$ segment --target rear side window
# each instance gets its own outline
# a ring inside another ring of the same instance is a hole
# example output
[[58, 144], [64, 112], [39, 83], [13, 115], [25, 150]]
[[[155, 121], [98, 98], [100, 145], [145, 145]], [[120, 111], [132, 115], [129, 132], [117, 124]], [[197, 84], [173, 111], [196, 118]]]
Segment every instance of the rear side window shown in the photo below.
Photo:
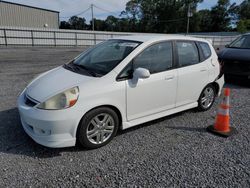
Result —
[[190, 41], [177, 41], [176, 44], [178, 56], [179, 61], [179, 65], [182, 66], [186, 66], [193, 65], [199, 63], [199, 55], [197, 47], [195, 43]]
[[199, 44], [203, 53], [205, 59], [208, 59], [211, 55], [211, 50], [208, 44], [204, 42], [199, 42]]

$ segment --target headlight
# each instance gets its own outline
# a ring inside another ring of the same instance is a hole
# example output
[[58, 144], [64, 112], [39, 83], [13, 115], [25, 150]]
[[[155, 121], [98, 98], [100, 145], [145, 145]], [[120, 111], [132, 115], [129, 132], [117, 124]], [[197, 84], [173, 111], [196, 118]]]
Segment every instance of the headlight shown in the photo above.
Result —
[[68, 108], [73, 106], [77, 102], [79, 94], [79, 88], [77, 87], [73, 87], [75, 88], [72, 88], [56, 95], [52, 97], [46, 101], [38, 105], [37, 108], [41, 109], [52, 110], [58, 110]]

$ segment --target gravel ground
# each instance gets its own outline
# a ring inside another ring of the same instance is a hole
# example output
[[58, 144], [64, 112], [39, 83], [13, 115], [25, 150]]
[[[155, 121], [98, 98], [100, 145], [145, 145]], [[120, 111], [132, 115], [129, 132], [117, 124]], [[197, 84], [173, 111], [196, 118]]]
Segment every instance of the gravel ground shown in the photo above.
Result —
[[51, 149], [40, 146], [31, 140], [22, 130], [16, 105], [17, 96], [30, 81], [36, 75], [66, 62], [81, 52], [84, 48], [0, 48], [0, 148], [0, 187], [250, 187], [250, 97], [250, 88], [229, 84], [232, 89], [231, 104], [231, 124], [238, 129], [238, 134], [226, 139], [207, 133], [205, 128], [214, 123], [218, 101], [210, 111], [202, 113], [195, 110], [190, 110], [151, 122], [120, 132], [111, 143], [104, 147], [94, 150], [85, 150], [79, 147], [59, 149]]

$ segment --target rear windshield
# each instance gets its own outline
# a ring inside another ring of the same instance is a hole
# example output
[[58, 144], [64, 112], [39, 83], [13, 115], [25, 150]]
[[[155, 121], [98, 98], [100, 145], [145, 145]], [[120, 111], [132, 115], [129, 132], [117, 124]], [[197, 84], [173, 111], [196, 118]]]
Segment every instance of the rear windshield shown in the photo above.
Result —
[[250, 35], [248, 36], [244, 35], [246, 36], [242, 36], [238, 38], [229, 45], [229, 48], [237, 48], [246, 49], [250, 49]]

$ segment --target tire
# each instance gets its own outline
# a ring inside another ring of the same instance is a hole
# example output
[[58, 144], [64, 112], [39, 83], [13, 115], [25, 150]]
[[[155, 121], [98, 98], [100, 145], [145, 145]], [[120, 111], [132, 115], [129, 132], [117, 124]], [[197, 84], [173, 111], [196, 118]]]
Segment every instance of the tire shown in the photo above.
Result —
[[[201, 93], [201, 94], [198, 100], [198, 110], [201, 111], [206, 111], [210, 109], [212, 107], [215, 100], [216, 95], [216, 91], [215, 87], [211, 84], [210, 84], [206, 86]], [[205, 98], [207, 98], [206, 102], [205, 99]]]
[[117, 113], [111, 109], [106, 107], [101, 107], [93, 110], [84, 115], [78, 127], [77, 135], [77, 139], [78, 143], [84, 147], [91, 149], [95, 149], [103, 146], [109, 143], [113, 138], [116, 134], [119, 126], [119, 119]]

